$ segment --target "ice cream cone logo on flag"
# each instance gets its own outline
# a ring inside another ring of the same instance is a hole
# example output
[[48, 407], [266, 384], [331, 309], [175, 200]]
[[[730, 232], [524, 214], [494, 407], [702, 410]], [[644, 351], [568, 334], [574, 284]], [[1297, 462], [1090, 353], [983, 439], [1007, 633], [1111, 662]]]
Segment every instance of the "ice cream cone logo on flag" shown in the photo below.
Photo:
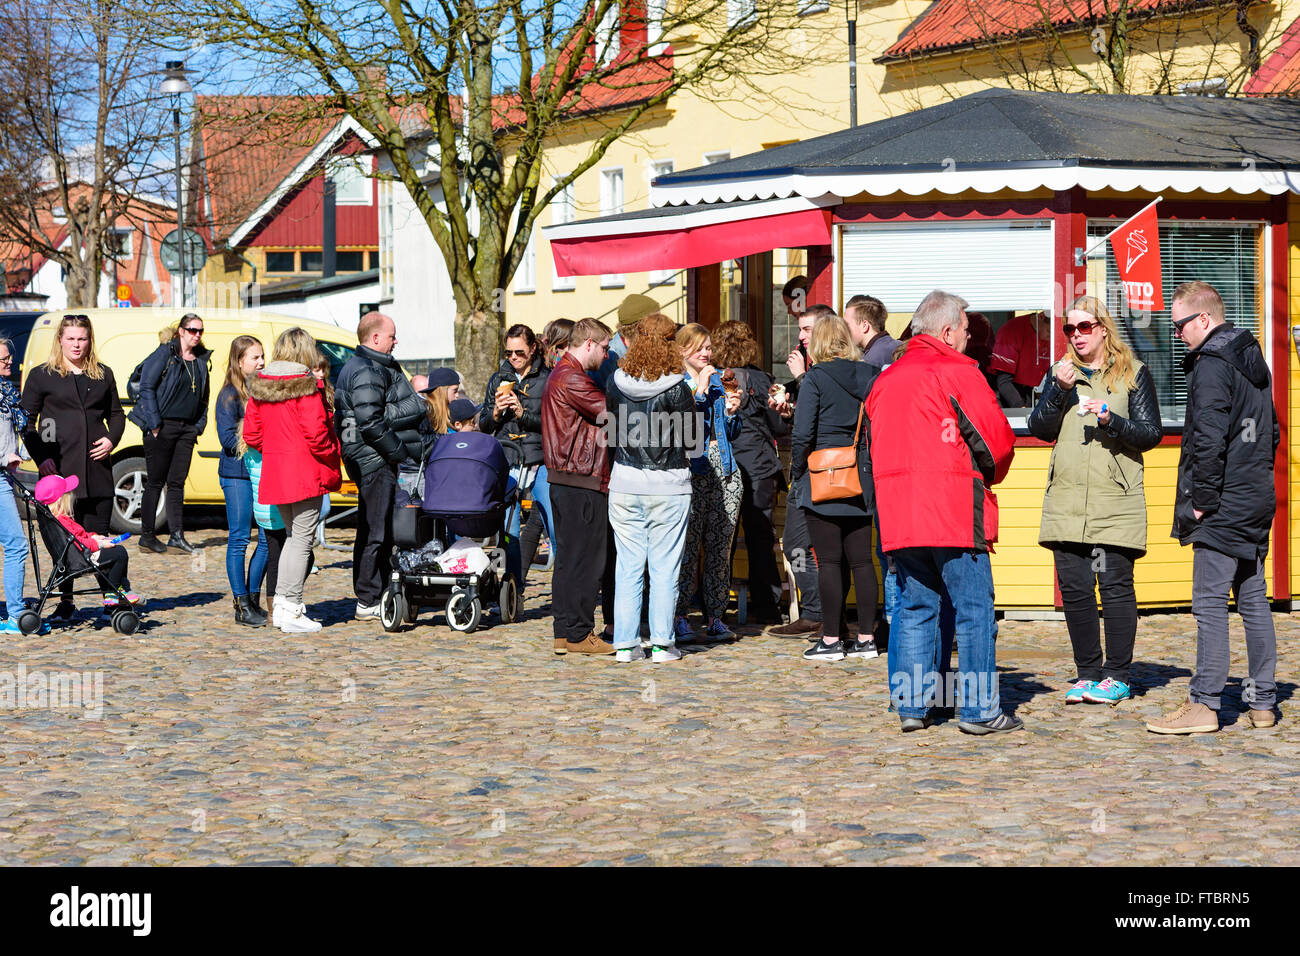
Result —
[[1165, 308], [1162, 291], [1160, 250], [1156, 204], [1152, 203], [1109, 235], [1124, 288], [1129, 310], [1141, 312], [1161, 311]]

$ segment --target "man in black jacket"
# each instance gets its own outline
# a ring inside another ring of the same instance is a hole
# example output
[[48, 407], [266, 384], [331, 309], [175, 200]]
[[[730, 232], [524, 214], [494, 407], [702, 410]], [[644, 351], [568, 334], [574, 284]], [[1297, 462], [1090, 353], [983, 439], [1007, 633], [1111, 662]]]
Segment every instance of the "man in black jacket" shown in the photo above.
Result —
[[335, 392], [336, 422], [345, 467], [359, 488], [358, 518], [353, 557], [353, 575], [357, 618], [378, 618], [381, 594], [391, 571], [392, 523], [398, 465], [421, 455], [420, 419], [427, 414], [427, 403], [414, 390], [392, 353], [397, 342], [394, 321], [383, 313], [372, 311], [363, 316], [358, 327], [359, 347], [340, 372]]
[[1190, 350], [1182, 361], [1187, 383], [1187, 400], [1174, 513], [1173, 537], [1193, 546], [1193, 612], [1197, 622], [1197, 666], [1189, 687], [1189, 700], [1175, 712], [1146, 724], [1150, 731], [1165, 734], [1217, 732], [1220, 696], [1228, 678], [1229, 658], [1227, 597], [1234, 590], [1245, 630], [1249, 670], [1242, 692], [1254, 728], [1274, 725], [1276, 642], [1266, 590], [1266, 561], [1269, 533], [1275, 514], [1274, 463], [1280, 435], [1270, 391], [1270, 373], [1255, 337], [1225, 322], [1223, 299], [1207, 282], [1188, 282], [1175, 289], [1171, 309], [1173, 325]]
[[[147, 474], [141, 506], [141, 548], [160, 553], [165, 552], [169, 546], [191, 554], [195, 549], [183, 537], [184, 486], [191, 464], [197, 437], [205, 430], [208, 411], [210, 351], [202, 345], [203, 321], [197, 314], [188, 313], [180, 320], [175, 336], [162, 344], [142, 363], [138, 402], [127, 417], [140, 427], [143, 437]], [[165, 484], [167, 489], [166, 514], [171, 533], [166, 546], [156, 538], [155, 529], [158, 501]]]

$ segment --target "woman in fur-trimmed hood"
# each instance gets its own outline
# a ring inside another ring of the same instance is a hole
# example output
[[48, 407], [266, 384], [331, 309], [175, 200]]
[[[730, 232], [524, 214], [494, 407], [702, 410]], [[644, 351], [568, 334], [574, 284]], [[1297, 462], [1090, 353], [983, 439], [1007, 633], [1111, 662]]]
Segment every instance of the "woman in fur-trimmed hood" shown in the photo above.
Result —
[[340, 448], [323, 395], [323, 386], [311, 371], [319, 354], [311, 335], [295, 327], [281, 334], [275, 345], [272, 362], [248, 380], [249, 400], [245, 414], [243, 433], [245, 444], [262, 452], [262, 464], [258, 498], [262, 504], [277, 505], [288, 535], [281, 551], [272, 623], [285, 632], [318, 631], [322, 625], [308, 618], [301, 596], [309, 565], [311, 546], [322, 505], [322, 496], [341, 486]]

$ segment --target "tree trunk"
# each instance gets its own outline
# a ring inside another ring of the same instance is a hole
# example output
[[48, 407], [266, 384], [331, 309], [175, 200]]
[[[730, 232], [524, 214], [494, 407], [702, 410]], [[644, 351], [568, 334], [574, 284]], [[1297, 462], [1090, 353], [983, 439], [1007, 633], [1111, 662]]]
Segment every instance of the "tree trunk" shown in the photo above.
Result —
[[462, 378], [463, 386], [470, 397], [476, 402], [482, 401], [485, 394], [488, 380], [500, 365], [501, 349], [502, 319], [498, 313], [487, 311], [477, 310], [457, 313], [454, 326], [455, 348], [455, 368]]
[[88, 309], [98, 307], [98, 298], [100, 270], [91, 263], [77, 263], [66, 269], [65, 286], [68, 308], [79, 308]]

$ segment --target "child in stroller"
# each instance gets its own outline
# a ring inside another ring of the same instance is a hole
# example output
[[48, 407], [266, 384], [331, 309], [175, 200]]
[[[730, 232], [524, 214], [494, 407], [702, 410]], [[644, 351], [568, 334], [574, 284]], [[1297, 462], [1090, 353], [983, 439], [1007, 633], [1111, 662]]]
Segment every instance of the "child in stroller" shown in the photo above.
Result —
[[36, 518], [44, 541], [54, 562], [50, 579], [42, 588], [37, 613], [53, 591], [66, 580], [93, 572], [102, 592], [102, 612], [120, 633], [133, 633], [140, 621], [134, 607], [143, 599], [132, 591], [127, 577], [129, 556], [118, 540], [89, 533], [73, 519], [74, 492], [80, 482], [76, 476], [47, 475], [37, 482], [33, 494], [36, 504]]
[[[518, 546], [485, 550], [476, 539], [503, 538], [507, 511], [514, 498], [514, 483], [502, 448], [495, 438], [472, 429], [455, 429], [439, 439], [427, 459], [424, 472], [424, 491], [418, 520], [395, 524], [396, 550], [390, 584], [381, 600], [381, 620], [386, 630], [395, 631], [403, 621], [413, 622], [422, 607], [445, 601], [448, 624], [455, 630], [470, 632], [477, 628], [485, 603], [497, 601], [502, 623], [513, 622], [522, 610], [512, 558], [517, 556]], [[478, 412], [470, 401], [460, 400], [451, 403], [452, 424], [475, 420]], [[456, 407], [461, 402], [471, 408], [467, 415]]]

